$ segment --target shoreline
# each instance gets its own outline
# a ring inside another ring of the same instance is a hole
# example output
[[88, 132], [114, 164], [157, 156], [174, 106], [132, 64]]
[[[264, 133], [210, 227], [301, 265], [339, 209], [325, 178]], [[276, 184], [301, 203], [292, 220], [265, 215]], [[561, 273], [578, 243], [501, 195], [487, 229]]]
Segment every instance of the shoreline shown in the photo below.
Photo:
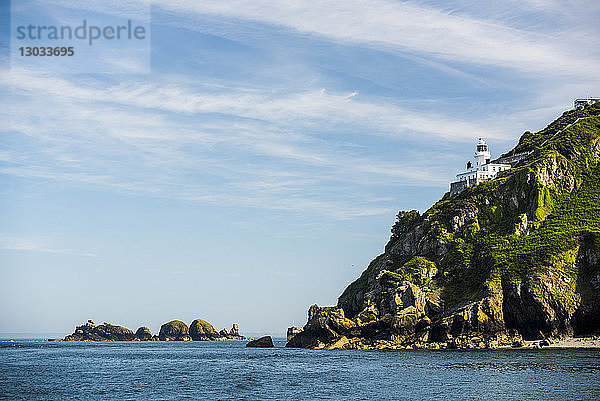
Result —
[[[553, 349], [600, 349], [600, 335], [594, 335], [592, 336], [585, 336], [554, 338], [543, 340], [529, 340], [523, 341], [524, 346], [512, 346], [506, 345], [493, 348], [455, 348], [456, 350], [475, 349], [504, 349], [540, 349], [544, 348]], [[0, 343], [15, 343], [19, 342], [34, 343], [67, 342], [74, 342], [72, 341], [65, 341], [59, 338], [28, 338], [24, 339], [14, 338], [2, 338]], [[366, 347], [362, 350], [384, 349], [397, 350], [449, 350], [452, 348], [402, 347], [395, 348], [377, 347]], [[114, 340], [81, 340], [81, 342], [138, 342], [140, 341]], [[225, 342], [234, 341], [232, 342], [249, 341], [253, 338], [247, 338], [246, 340], [238, 339], [220, 339], [212, 341]], [[184, 341], [155, 341], [158, 342], [186, 342]], [[213, 342], [208, 340], [194, 342]], [[314, 350], [327, 349], [319, 347]]]
[[526, 346], [520, 348], [542, 348], [565, 349], [579, 348], [586, 349], [600, 349], [600, 336], [596, 335], [597, 336], [575, 337], [567, 337], [554, 339], [530, 341], [525, 341]]

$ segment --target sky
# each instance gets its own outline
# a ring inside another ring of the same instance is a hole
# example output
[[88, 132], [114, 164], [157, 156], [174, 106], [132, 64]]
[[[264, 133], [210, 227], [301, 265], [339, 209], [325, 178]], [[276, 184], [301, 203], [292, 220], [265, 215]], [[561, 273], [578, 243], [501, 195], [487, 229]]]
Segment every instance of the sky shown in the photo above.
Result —
[[[78, 73], [30, 59], [24, 64], [11, 47], [10, 2], [1, 0], [0, 55], [0, 333], [50, 333], [63, 336], [88, 319], [124, 325], [134, 330], [143, 324], [157, 334], [161, 324], [176, 318], [189, 323], [196, 318], [208, 319], [218, 330], [239, 322], [241, 334], [283, 336], [288, 325], [303, 326], [310, 304], [330, 305], [383, 249], [398, 210], [426, 210], [448, 190], [449, 183], [472, 155], [478, 136], [487, 139], [493, 157], [511, 149], [525, 130], [538, 131], [570, 107], [576, 97], [600, 96], [600, 3], [595, 1], [509, 0], [500, 2], [367, 0], [363, 1], [155, 0], [147, 7], [150, 27], [146, 60], [131, 50], [103, 56], [101, 63], [85, 58]], [[57, 11], [91, 19], [116, 12], [112, 8], [83, 1], [47, 0], [30, 18], [60, 20]], [[111, 62], [111, 69], [94, 71], [103, 62]]]

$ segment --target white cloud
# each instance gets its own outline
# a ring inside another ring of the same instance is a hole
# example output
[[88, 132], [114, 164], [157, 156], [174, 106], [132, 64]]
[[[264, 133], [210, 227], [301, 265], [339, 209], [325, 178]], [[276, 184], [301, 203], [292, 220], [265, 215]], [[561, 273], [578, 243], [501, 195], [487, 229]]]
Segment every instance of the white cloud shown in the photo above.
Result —
[[189, 0], [156, 0], [154, 4], [166, 10], [186, 15], [191, 13], [213, 15], [256, 21], [277, 26], [282, 26], [299, 32], [315, 34], [332, 40], [356, 43], [392, 51], [414, 52], [453, 61], [496, 66], [530, 72], [542, 72], [553, 75], [575, 76], [598, 80], [598, 56], [595, 52], [593, 43], [599, 40], [590, 34], [591, 43], [586, 46], [573, 46], [572, 39], [581, 35], [580, 28], [547, 34], [543, 34], [497, 23], [492, 19], [481, 19], [416, 3], [385, 0], [372, 0], [357, 2], [334, 0], [311, 2], [300, 0], [277, 1], [251, 0], [208, 0], [200, 2]]
[[91, 257], [97, 257], [97, 255], [92, 253], [75, 251], [53, 246], [49, 242], [54, 242], [44, 237], [27, 237], [5, 236], [0, 236], [0, 249], [7, 250], [37, 252], [56, 254], [60, 254], [80, 256]]
[[[200, 86], [190, 77], [153, 77], [153, 81], [112, 82], [116, 78], [68, 77], [34, 74], [29, 71], [13, 71], [0, 76], [0, 85], [9, 93], [0, 112], [5, 130], [29, 136], [32, 150], [10, 149], [0, 156], [6, 164], [1, 173], [115, 188], [188, 200], [271, 209], [307, 212], [339, 219], [389, 212], [394, 200], [375, 198], [369, 189], [386, 185], [445, 187], [453, 169], [448, 162], [462, 163], [462, 155], [451, 154], [441, 157], [425, 145], [432, 141], [468, 143], [478, 135], [497, 141], [512, 139], [525, 129], [536, 129], [523, 123], [554, 113], [552, 107], [586, 84], [541, 86], [534, 95], [545, 100], [538, 110], [482, 112], [475, 104], [458, 116], [396, 104], [391, 99], [367, 97], [351, 88], [342, 92], [310, 87], [301, 89], [240, 86], [229, 81], [220, 86]], [[542, 72], [535, 82], [540, 83], [549, 77], [577, 75], [587, 83], [598, 81], [596, 55], [565, 44], [582, 31], [570, 30], [562, 37], [531, 32], [458, 11], [448, 10], [413, 3], [378, 0], [351, 2], [336, 0], [309, 3], [297, 1], [274, 2], [235, 0], [224, 2], [156, 1], [155, 5], [186, 15], [201, 14], [256, 21], [327, 39], [401, 53], [452, 69], [457, 65], [443, 66], [447, 60], [508, 68], [522, 72]], [[422, 145], [419, 163], [402, 149], [408, 141]], [[398, 146], [396, 155], [366, 148], [374, 143]]]
[[[367, 133], [372, 132], [392, 138], [407, 135], [402, 131], [437, 127], [430, 115], [421, 115], [389, 105], [359, 101], [361, 94], [332, 94], [321, 90], [278, 95], [256, 90], [230, 88], [217, 93], [187, 88], [182, 84], [142, 83], [102, 87], [103, 83], [91, 80], [78, 81], [20, 72], [2, 75], [0, 84], [11, 94], [0, 113], [4, 131], [29, 137], [17, 149], [9, 146], [3, 158], [9, 161], [0, 170], [4, 174], [54, 181], [106, 187], [164, 197], [268, 209], [296, 211], [340, 219], [389, 212], [392, 201], [373, 198], [365, 188], [381, 185], [397, 185], [436, 186], [445, 184], [445, 179], [435, 169], [435, 163], [429, 168], [417, 167], [404, 154], [390, 161], [362, 147], [343, 146], [346, 142], [343, 137], [332, 140], [318, 136], [319, 126], [328, 124], [333, 131], [338, 124], [356, 124]], [[441, 119], [446, 126], [438, 134], [453, 138], [478, 127], [463, 122]], [[364, 189], [348, 196], [357, 185]]]
[[[3, 77], [4, 84], [15, 89], [37, 94], [41, 93], [73, 99], [136, 107], [142, 110], [160, 110], [183, 114], [217, 113], [229, 116], [294, 126], [298, 124], [328, 126], [343, 124], [365, 128], [365, 134], [377, 134], [402, 137], [416, 131], [450, 140], [471, 140], [474, 132], [485, 131], [488, 138], [502, 137], [504, 133], [485, 122], [477, 123], [427, 112], [416, 112], [382, 101], [376, 103], [361, 99], [358, 93], [330, 93], [324, 89], [290, 93], [275, 93], [265, 90], [250, 90], [246, 88], [231, 88], [218, 93], [189, 90], [183, 85], [148, 83], [129, 83], [100, 88], [88, 85], [78, 85], [59, 78], [36, 76], [28, 72], [14, 72]], [[137, 116], [141, 129], [157, 125], [158, 116]], [[146, 129], [142, 132], [129, 132], [131, 136], [151, 136], [156, 134], [156, 130]], [[89, 118], [95, 118], [100, 111], [88, 108], [85, 112]]]

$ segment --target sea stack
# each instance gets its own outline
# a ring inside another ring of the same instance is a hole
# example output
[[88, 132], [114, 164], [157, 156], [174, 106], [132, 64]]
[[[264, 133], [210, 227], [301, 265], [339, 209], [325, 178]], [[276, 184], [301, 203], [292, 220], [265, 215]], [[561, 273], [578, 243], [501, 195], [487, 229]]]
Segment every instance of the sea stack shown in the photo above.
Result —
[[162, 325], [160, 329], [159, 336], [160, 341], [189, 341], [192, 339], [189, 334], [189, 330], [187, 325], [183, 322], [179, 320], [174, 320], [169, 322]]
[[211, 324], [204, 320], [200, 319], [195, 319], [190, 326], [190, 332], [191, 338], [195, 341], [206, 341], [213, 340], [217, 339], [220, 335], [214, 328]]
[[158, 339], [158, 337], [152, 336], [152, 335], [148, 327], [143, 326], [139, 328], [138, 328], [135, 334], [135, 339], [139, 341], [152, 341], [156, 339]]

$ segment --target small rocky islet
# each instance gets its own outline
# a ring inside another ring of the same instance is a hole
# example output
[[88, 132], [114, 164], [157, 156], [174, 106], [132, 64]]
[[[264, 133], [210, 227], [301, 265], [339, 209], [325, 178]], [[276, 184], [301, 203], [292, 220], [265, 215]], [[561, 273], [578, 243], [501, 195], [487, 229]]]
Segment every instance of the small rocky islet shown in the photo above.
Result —
[[264, 336], [262, 337], [251, 341], [246, 344], [246, 347], [251, 348], [274, 348], [274, 345], [271, 336]]
[[201, 319], [195, 319], [189, 327], [183, 322], [179, 320], [173, 320], [162, 325], [158, 335], [153, 335], [148, 327], [143, 326], [137, 329], [135, 333], [126, 327], [105, 323], [98, 325], [91, 320], [80, 326], [77, 326], [74, 333], [66, 336], [62, 341], [216, 341], [239, 340], [247, 340], [247, 338], [239, 334], [239, 325], [234, 323], [228, 332], [225, 328], [218, 333], [209, 322]]

